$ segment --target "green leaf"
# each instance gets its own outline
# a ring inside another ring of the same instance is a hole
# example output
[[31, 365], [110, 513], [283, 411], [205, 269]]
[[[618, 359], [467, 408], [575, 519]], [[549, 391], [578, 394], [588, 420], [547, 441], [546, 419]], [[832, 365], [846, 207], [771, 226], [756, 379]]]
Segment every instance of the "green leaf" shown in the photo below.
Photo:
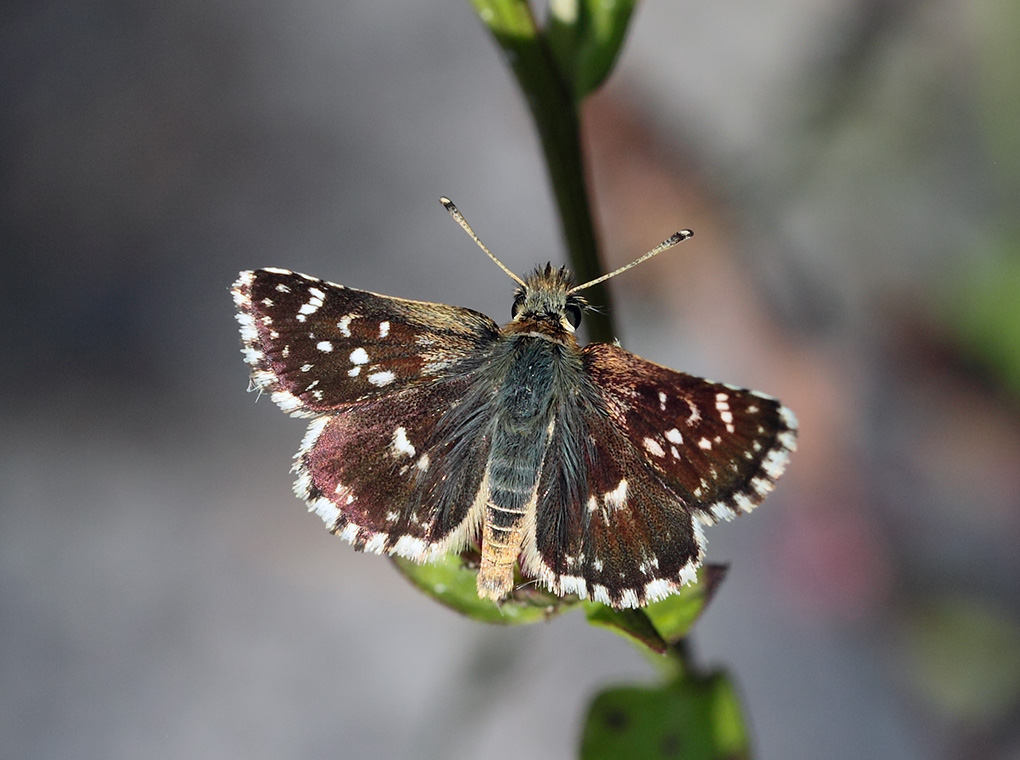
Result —
[[612, 631], [641, 644], [659, 654], [665, 653], [671, 644], [675, 644], [688, 634], [694, 623], [705, 609], [725, 575], [727, 567], [720, 565], [706, 565], [699, 569], [698, 579], [695, 583], [685, 587], [678, 593], [640, 609], [628, 609], [618, 610], [596, 602], [583, 602], [582, 606], [589, 622], [593, 625]]
[[705, 610], [725, 576], [729, 566], [708, 564], [699, 569], [697, 582], [681, 589], [679, 593], [648, 605], [644, 611], [661, 637], [670, 644], [675, 643], [686, 636], [696, 621]]
[[658, 654], [664, 654], [667, 650], [668, 646], [642, 609], [629, 609], [617, 610], [600, 603], [584, 602], [583, 607], [589, 623], [621, 635], [647, 647]]
[[509, 598], [498, 603], [479, 597], [476, 584], [477, 568], [469, 566], [459, 555], [448, 555], [433, 563], [419, 564], [397, 557], [390, 558], [405, 577], [420, 590], [442, 604], [464, 615], [481, 622], [503, 625], [527, 624], [544, 621], [578, 604], [576, 600], [564, 599], [542, 591], [534, 584], [519, 586]]
[[520, 41], [537, 39], [538, 33], [530, 7], [527, 0], [471, 0], [471, 3], [479, 17], [504, 48]]
[[498, 603], [478, 597], [476, 582], [478, 565], [459, 555], [448, 555], [432, 563], [418, 564], [399, 557], [391, 558], [401, 573], [421, 591], [449, 608], [478, 621], [504, 625], [528, 624], [545, 620], [580, 605], [591, 624], [619, 634], [660, 654], [686, 635], [711, 598], [725, 574], [726, 566], [707, 565], [700, 568], [697, 582], [684, 588], [677, 594], [643, 608], [617, 610], [597, 602], [581, 602], [574, 597], [561, 598], [517, 577], [515, 589], [511, 597]]
[[661, 760], [669, 757], [684, 760], [737, 760], [750, 757], [749, 746], [738, 698], [726, 674], [719, 672], [702, 677], [682, 676], [661, 687], [625, 687], [606, 690], [597, 695], [590, 707], [582, 737], [581, 760], [607, 760], [626, 757], [630, 760]]
[[575, 99], [578, 103], [602, 84], [611, 72], [622, 47], [636, 0], [550, 0], [547, 37], [550, 47], [564, 78], [571, 84]]

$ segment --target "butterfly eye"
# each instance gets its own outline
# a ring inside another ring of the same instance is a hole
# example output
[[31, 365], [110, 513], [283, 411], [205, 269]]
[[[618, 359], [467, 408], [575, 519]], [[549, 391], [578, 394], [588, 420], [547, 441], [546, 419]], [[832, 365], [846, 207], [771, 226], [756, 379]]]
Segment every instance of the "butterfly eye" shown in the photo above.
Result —
[[516, 297], [514, 301], [512, 306], [511, 313], [512, 318], [516, 318], [520, 312], [523, 307], [525, 298], [521, 295]]
[[565, 314], [568, 321], [572, 327], [576, 328], [580, 325], [582, 318], [582, 311], [581, 307], [575, 304], [567, 304], [565, 308]]

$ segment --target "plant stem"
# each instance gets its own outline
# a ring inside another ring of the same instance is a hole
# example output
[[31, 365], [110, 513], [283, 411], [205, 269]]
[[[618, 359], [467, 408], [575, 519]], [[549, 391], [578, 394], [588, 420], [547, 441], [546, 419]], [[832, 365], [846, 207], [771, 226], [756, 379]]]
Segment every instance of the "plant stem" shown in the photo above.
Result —
[[[537, 26], [528, 3], [524, 0], [470, 0], [502, 49], [526, 98], [537, 128], [561, 222], [571, 267], [579, 283], [594, 279], [603, 273], [589, 200], [584, 167], [578, 106], [573, 96], [573, 89], [559, 70], [543, 33]], [[616, 336], [612, 320], [611, 298], [603, 282], [586, 291], [587, 301], [600, 308], [600, 312], [588, 312], [585, 323], [592, 341], [611, 342]]]

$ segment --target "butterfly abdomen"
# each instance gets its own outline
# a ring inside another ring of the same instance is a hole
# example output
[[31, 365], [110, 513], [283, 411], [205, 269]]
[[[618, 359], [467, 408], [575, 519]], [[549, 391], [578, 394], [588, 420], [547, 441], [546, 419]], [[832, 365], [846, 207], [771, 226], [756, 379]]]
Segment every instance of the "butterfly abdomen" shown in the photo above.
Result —
[[553, 421], [550, 411], [552, 407], [553, 345], [547, 340], [521, 336], [508, 340], [505, 369], [496, 407], [500, 410], [494, 420], [491, 449], [486, 472], [488, 491], [482, 535], [481, 562], [477, 583], [480, 596], [500, 600], [512, 590], [514, 565], [521, 551], [526, 525], [533, 523], [538, 482]]

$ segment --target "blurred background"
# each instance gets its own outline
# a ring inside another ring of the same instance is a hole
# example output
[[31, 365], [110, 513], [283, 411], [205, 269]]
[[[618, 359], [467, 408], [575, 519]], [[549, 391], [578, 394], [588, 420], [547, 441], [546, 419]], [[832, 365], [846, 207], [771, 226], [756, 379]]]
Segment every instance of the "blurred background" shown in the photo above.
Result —
[[[564, 255], [531, 118], [498, 51], [466, 2], [92, 2], [14, 2], [0, 13], [0, 349], [0, 754], [13, 758], [347, 757], [564, 758], [574, 753], [588, 700], [602, 686], [654, 680], [655, 672], [630, 645], [573, 615], [524, 629], [489, 628], [460, 618], [415, 592], [383, 558], [360, 555], [327, 533], [292, 495], [289, 467], [305, 426], [249, 394], [228, 288], [239, 269], [279, 265], [385, 294], [463, 305], [508, 320], [511, 284], [450, 220], [436, 199], [449, 194], [490, 247], [517, 273]], [[800, 449], [774, 495], [752, 516], [708, 530], [710, 561], [731, 563], [729, 575], [693, 638], [699, 660], [728, 670], [740, 688], [759, 758], [1020, 758], [1020, 6], [1008, 0], [896, 0], [649, 2], [638, 7], [617, 73], [584, 110], [592, 183], [607, 264], [625, 264], [681, 226], [695, 229], [695, 239], [612, 282], [623, 346], [665, 365], [776, 394], [801, 418]]]

